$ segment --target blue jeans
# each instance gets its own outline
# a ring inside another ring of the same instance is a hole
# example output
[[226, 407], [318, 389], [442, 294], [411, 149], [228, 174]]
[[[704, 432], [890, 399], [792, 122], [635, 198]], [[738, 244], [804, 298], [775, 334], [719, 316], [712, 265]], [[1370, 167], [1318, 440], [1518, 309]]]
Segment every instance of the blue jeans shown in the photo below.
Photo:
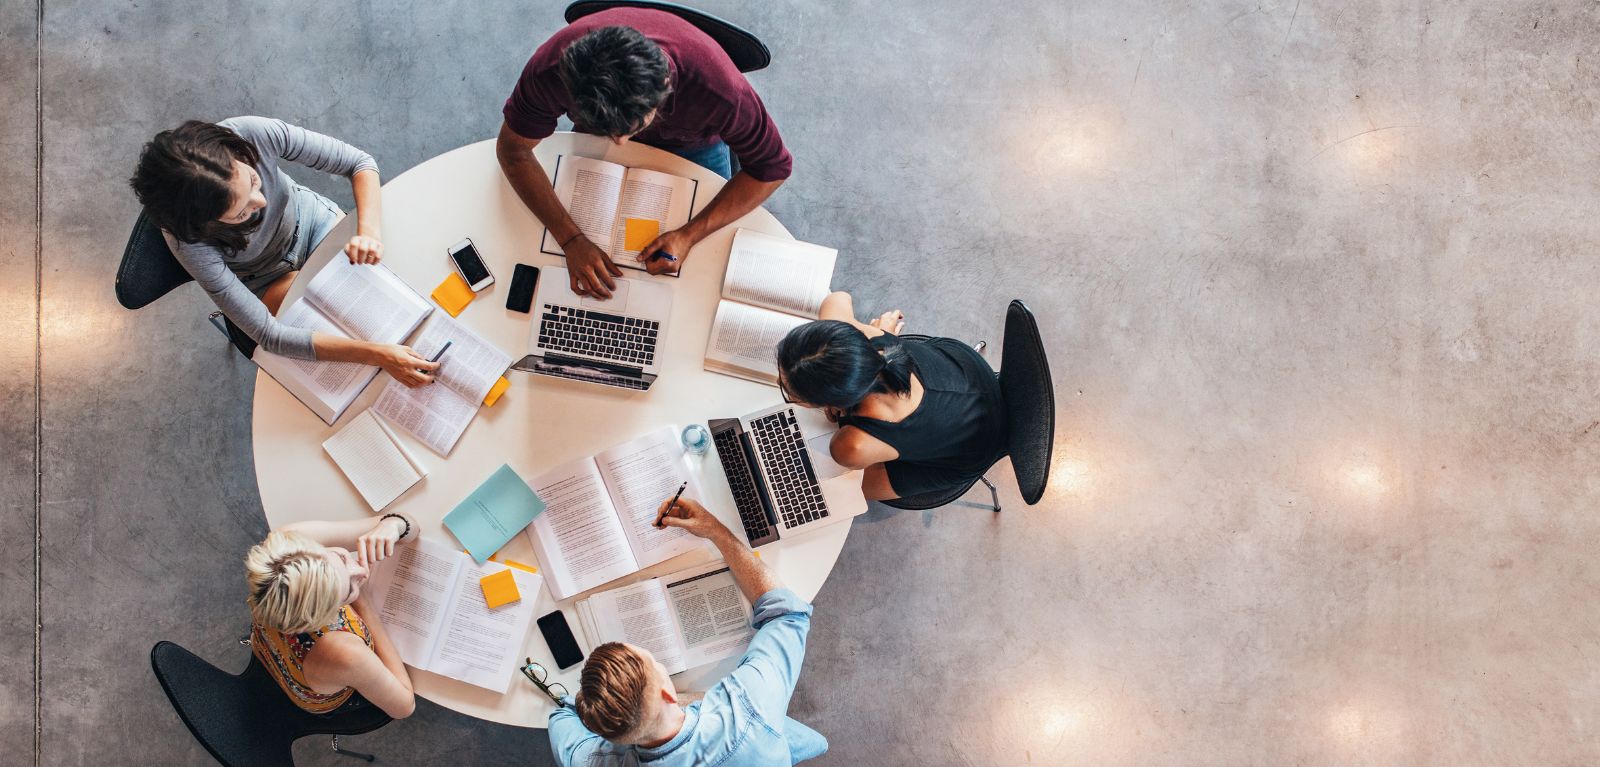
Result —
[[790, 748], [792, 764], [797, 764], [803, 761], [821, 756], [828, 750], [829, 744], [824, 736], [787, 715], [784, 722], [784, 738]]
[[335, 202], [309, 189], [297, 185], [295, 193], [297, 206], [299, 237], [285, 257], [297, 269], [301, 268], [320, 243], [343, 218], [344, 213]]
[[665, 150], [710, 170], [726, 180], [732, 176], [731, 156], [729, 149], [724, 142], [720, 141], [704, 147], [672, 149]]

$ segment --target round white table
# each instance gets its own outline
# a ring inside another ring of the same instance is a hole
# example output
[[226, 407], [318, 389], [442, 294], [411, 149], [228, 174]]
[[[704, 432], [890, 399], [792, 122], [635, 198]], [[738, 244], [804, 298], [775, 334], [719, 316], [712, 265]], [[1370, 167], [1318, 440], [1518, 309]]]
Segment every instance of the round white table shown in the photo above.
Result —
[[[430, 473], [386, 510], [407, 512], [420, 522], [424, 535], [458, 547], [441, 518], [503, 462], [527, 479], [566, 461], [587, 456], [661, 426], [739, 416], [782, 401], [775, 388], [705, 371], [702, 364], [734, 230], [741, 227], [783, 237], [792, 236], [769, 212], [759, 208], [696, 245], [677, 280], [625, 269], [627, 278], [660, 280], [674, 286], [675, 294], [660, 377], [649, 392], [633, 392], [510, 371], [511, 387], [494, 407], [482, 408], [447, 459], [402, 432], [395, 431]], [[437, 156], [390, 180], [383, 189], [385, 264], [424, 297], [452, 271], [445, 248], [465, 237], [472, 238], [497, 278], [457, 318], [517, 360], [525, 353], [531, 316], [504, 308], [514, 264], [563, 265], [564, 259], [538, 252], [543, 226], [519, 200], [500, 171], [490, 139]], [[273, 529], [296, 521], [369, 517], [372, 513], [320, 444], [371, 403], [389, 378], [380, 374], [333, 428], [326, 425], [263, 372], [259, 373], [254, 397], [253, 444], [258, 485], [268, 523]], [[512, 668], [513, 682], [504, 696], [422, 670], [410, 670], [419, 695], [467, 715], [511, 725], [545, 727], [551, 705]], [[696, 212], [723, 186], [722, 178], [671, 153], [632, 142], [619, 146], [596, 136], [561, 132], [540, 143], [535, 153], [548, 174], [559, 154], [575, 154], [699, 179]], [[762, 547], [760, 554], [790, 588], [809, 601], [818, 592], [843, 547], [851, 525], [840, 524]], [[694, 461], [707, 506], [734, 531], [741, 530], [725, 478], [713, 452]], [[347, 216], [310, 258], [284, 304], [298, 299], [310, 277], [336, 255], [354, 231], [354, 216]], [[708, 545], [601, 588], [612, 588], [717, 558]], [[732, 669], [733, 660], [681, 673], [674, 679], [681, 690], [704, 690]], [[586, 593], [559, 603], [542, 587], [535, 616], [561, 608], [575, 632], [581, 631], [572, 604]], [[554, 670], [548, 648], [535, 625], [525, 638], [524, 654]], [[531, 564], [538, 562], [526, 537], [518, 534], [499, 556]], [[581, 664], [554, 675], [574, 692]], [[802, 410], [810, 428], [825, 431], [820, 415]]]

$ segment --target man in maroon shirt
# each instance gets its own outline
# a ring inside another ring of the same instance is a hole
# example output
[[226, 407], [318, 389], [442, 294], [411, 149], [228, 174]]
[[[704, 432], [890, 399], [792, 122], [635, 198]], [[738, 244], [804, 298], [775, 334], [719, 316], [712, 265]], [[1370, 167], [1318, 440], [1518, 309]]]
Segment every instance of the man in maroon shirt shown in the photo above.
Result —
[[574, 292], [608, 298], [623, 272], [581, 232], [556, 197], [552, 183], [531, 153], [541, 140], [554, 132], [558, 116], [569, 113], [577, 130], [607, 136], [619, 145], [632, 139], [681, 155], [729, 177], [729, 150], [743, 166], [702, 211], [681, 228], [660, 234], [639, 256], [652, 274], [677, 272], [694, 244], [763, 203], [791, 173], [792, 160], [772, 119], [751, 86], [713, 38], [677, 16], [657, 9], [617, 8], [588, 15], [559, 31], [534, 52], [503, 109], [504, 120], [497, 140], [497, 156], [508, 182], [566, 252]]

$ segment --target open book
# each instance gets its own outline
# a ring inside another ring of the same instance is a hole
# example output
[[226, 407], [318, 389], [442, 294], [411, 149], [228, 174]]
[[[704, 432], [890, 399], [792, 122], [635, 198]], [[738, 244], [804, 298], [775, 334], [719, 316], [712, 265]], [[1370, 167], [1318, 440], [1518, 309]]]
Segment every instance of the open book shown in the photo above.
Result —
[[[383, 343], [400, 343], [434, 310], [431, 304], [384, 265], [353, 265], [343, 256], [335, 256], [309, 283], [303, 297], [282, 311], [277, 320], [287, 325], [332, 335]], [[378, 367], [349, 362], [318, 361], [289, 359], [258, 348], [251, 359], [326, 423], [333, 425], [379, 371]]]
[[[395, 555], [376, 566], [365, 589], [405, 664], [503, 694], [516, 673], [520, 653], [535, 610], [541, 584], [540, 575], [494, 562], [478, 565], [466, 554], [440, 542], [424, 538], [396, 547]], [[479, 578], [511, 568], [521, 600], [495, 609], [487, 608]]]
[[[610, 257], [619, 266], [642, 270], [646, 267], [637, 260], [638, 253], [661, 233], [683, 227], [691, 217], [699, 181], [641, 168], [630, 168], [610, 162], [572, 155], [558, 155], [553, 184], [556, 195], [584, 236]], [[563, 250], [547, 228], [541, 241], [541, 252], [564, 257]]]
[[684, 497], [701, 499], [676, 428], [670, 426], [589, 457], [553, 469], [533, 479], [531, 485], [547, 507], [526, 529], [555, 599], [562, 600], [702, 546], [699, 539], [677, 527], [654, 528], [657, 509], [687, 481]]
[[616, 589], [600, 592], [576, 604], [580, 625], [586, 637], [596, 645], [613, 641], [627, 642], [648, 649], [671, 675], [743, 653], [754, 635], [751, 606], [744, 598], [727, 565], [720, 561]]
[[704, 369], [775, 385], [778, 377], [776, 350], [778, 342], [793, 328], [817, 318], [823, 300], [827, 297], [837, 256], [837, 250], [739, 228], [735, 234], [724, 279], [721, 300], [718, 305], [706, 351]]
[[379, 511], [421, 480], [427, 471], [395, 437], [386, 425], [368, 409], [359, 414], [323, 443], [323, 448], [354, 486], [373, 511]]
[[448, 455], [476, 414], [489, 390], [511, 365], [512, 358], [445, 313], [439, 311], [427, 324], [411, 346], [418, 355], [431, 360], [448, 341], [451, 345], [442, 358], [433, 383], [413, 389], [391, 379], [372, 407], [375, 412], [414, 436], [440, 455]]

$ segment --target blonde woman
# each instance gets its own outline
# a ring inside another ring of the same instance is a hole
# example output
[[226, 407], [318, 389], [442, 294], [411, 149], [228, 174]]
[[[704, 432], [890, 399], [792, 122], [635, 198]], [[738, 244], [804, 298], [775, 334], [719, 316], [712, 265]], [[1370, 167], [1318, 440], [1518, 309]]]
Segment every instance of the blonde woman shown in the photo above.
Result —
[[390, 513], [377, 519], [298, 523], [270, 533], [264, 541], [251, 549], [246, 560], [248, 598], [253, 620], [252, 651], [295, 704], [311, 713], [329, 713], [358, 695], [397, 720], [413, 713], [416, 701], [411, 679], [377, 612], [368, 608], [362, 592], [370, 566], [394, 554], [395, 546], [416, 539], [418, 527], [407, 516]]

